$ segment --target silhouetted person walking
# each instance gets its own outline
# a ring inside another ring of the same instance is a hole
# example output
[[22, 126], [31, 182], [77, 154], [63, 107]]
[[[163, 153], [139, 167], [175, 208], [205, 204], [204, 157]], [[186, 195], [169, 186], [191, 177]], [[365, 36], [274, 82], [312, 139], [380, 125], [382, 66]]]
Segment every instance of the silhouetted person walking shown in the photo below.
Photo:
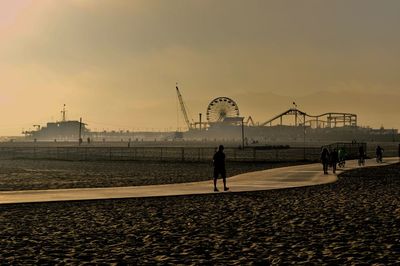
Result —
[[329, 153], [328, 149], [326, 147], [322, 149], [321, 156], [320, 155], [321, 162], [323, 166], [323, 168], [324, 174], [328, 174], [329, 157], [330, 156]]
[[331, 156], [331, 161], [333, 172], [334, 173], [336, 173], [337, 166], [338, 160], [339, 162], [339, 157], [338, 152], [335, 148], [332, 152], [330, 158]]
[[345, 159], [346, 161], [346, 152], [345, 147], [344, 149], [343, 147], [338, 150], [338, 163], [339, 167], [344, 167], [346, 162]]
[[225, 155], [223, 151], [225, 146], [221, 145], [220, 145], [217, 152], [215, 153], [213, 157], [214, 173], [214, 191], [217, 192], [219, 191], [217, 187], [217, 181], [219, 174], [222, 177], [224, 186], [224, 191], [228, 191], [229, 189], [226, 185], [226, 178], [225, 159]]
[[378, 163], [382, 163], [383, 159], [383, 150], [384, 152], [383, 148], [379, 147], [381, 146], [379, 144], [376, 149], [376, 160]]
[[361, 146], [359, 148], [359, 160], [358, 162], [359, 166], [364, 166], [365, 164], [365, 155], [366, 157], [365, 153], [364, 148], [365, 147]]

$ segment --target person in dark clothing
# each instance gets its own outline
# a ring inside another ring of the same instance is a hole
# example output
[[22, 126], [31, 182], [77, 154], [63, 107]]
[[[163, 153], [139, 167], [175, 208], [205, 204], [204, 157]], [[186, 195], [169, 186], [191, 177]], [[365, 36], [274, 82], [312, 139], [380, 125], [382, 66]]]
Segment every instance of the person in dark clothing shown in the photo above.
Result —
[[365, 147], [361, 146], [359, 148], [359, 160], [358, 162], [359, 166], [364, 166], [365, 162], [365, 153], [364, 148]]
[[338, 152], [335, 148], [331, 153], [331, 156], [330, 156], [333, 172], [334, 173], [336, 173], [337, 164], [339, 160], [339, 157]]
[[329, 157], [330, 156], [329, 153], [328, 149], [326, 147], [322, 149], [321, 155], [320, 160], [321, 158], [321, 163], [323, 164], [323, 168], [324, 174], [328, 174]]
[[224, 191], [228, 191], [229, 189], [226, 185], [226, 178], [225, 159], [225, 155], [223, 151], [225, 146], [221, 145], [220, 145], [217, 152], [215, 153], [213, 157], [214, 173], [214, 191], [217, 192], [219, 191], [217, 187], [217, 179], [220, 174], [222, 178], [223, 179]]
[[338, 150], [338, 163], [339, 167], [345, 167], [346, 161], [346, 151], [344, 147], [343, 147]]
[[379, 144], [376, 149], [376, 160], [378, 163], [382, 163], [383, 159], [383, 150], [384, 152], [383, 148], [379, 147], [381, 146]]

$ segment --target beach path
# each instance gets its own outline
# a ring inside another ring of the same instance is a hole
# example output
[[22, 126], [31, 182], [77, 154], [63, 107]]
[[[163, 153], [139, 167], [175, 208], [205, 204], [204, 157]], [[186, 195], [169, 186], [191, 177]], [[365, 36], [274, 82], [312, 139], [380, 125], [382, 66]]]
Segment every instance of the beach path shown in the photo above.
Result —
[[[0, 192], [0, 204], [25, 203], [59, 201], [86, 200], [128, 198], [165, 196], [190, 195], [253, 191], [307, 186], [331, 183], [337, 181], [337, 176], [330, 171], [328, 175], [322, 174], [322, 167], [320, 163], [285, 167], [272, 169], [242, 174], [228, 178], [227, 182], [230, 189], [229, 192], [213, 192], [213, 180], [198, 182], [173, 184], [141, 186], [120, 187], [98, 188], [66, 189], [38, 190], [10, 191], [6, 191]], [[359, 167], [354, 159], [353, 161], [347, 161], [345, 169], [338, 169], [337, 174], [344, 170], [349, 170]], [[385, 158], [383, 163], [379, 165], [385, 165], [400, 162], [397, 156], [392, 158]], [[371, 159], [366, 161], [366, 167], [374, 166], [378, 165], [375, 160]], [[220, 190], [222, 190], [222, 180], [219, 178], [218, 183]]]

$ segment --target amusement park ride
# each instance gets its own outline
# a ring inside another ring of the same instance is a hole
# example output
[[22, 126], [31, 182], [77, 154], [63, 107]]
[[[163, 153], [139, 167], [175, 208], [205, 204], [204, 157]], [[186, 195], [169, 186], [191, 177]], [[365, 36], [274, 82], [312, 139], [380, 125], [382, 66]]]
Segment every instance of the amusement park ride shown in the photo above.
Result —
[[342, 126], [352, 126], [357, 127], [357, 114], [331, 112], [318, 115], [310, 115], [297, 109], [296, 105], [295, 108], [291, 108], [267, 121], [259, 125], [262, 126], [272, 126], [274, 121], [279, 121], [279, 125], [283, 125], [283, 118], [286, 116], [294, 116], [294, 126], [306, 126], [314, 128], [322, 128], [329, 127], [327, 128]]
[[242, 124], [254, 126], [254, 122], [251, 116], [246, 119], [240, 116], [239, 108], [236, 102], [230, 98], [226, 97], [218, 97], [212, 100], [208, 105], [206, 113], [206, 117], [207, 121], [205, 122], [202, 121], [202, 115], [203, 114], [199, 113], [199, 122], [194, 122], [193, 118], [191, 123], [188, 115], [187, 108], [183, 100], [183, 99], [177, 84], [176, 86], [176, 90], [181, 109], [186, 125], [189, 130], [198, 129], [206, 129], [215, 124], [223, 123], [227, 124], [236, 125], [240, 125]]
[[357, 115], [352, 113], [334, 112], [329, 112], [317, 115], [312, 115], [298, 109], [296, 103], [293, 102], [293, 107], [285, 111], [262, 123], [255, 123], [250, 115], [247, 119], [240, 115], [238, 104], [232, 99], [228, 97], [218, 97], [212, 100], [208, 105], [206, 111], [206, 121], [202, 122], [202, 114], [199, 114], [199, 121], [195, 122], [189, 119], [184, 101], [177, 85], [176, 90], [188, 131], [183, 133], [183, 138], [188, 139], [239, 139], [246, 131], [246, 137], [254, 140], [285, 141], [305, 141], [306, 135], [310, 139], [321, 141], [328, 140], [352, 141], [356, 139], [369, 140], [385, 139], [397, 134], [397, 130], [375, 129], [367, 127], [359, 127], [357, 123]]
[[282, 113], [262, 123], [255, 124], [251, 116], [246, 119], [240, 116], [239, 108], [236, 102], [230, 98], [226, 97], [218, 97], [212, 100], [208, 105], [206, 113], [206, 122], [201, 122], [201, 114], [199, 114], [199, 122], [194, 122], [193, 118], [190, 123], [187, 111], [187, 108], [184, 102], [178, 86], [176, 86], [176, 90], [184, 119], [189, 130], [196, 129], [198, 125], [200, 129], [204, 129], [216, 124], [221, 124], [221, 123], [237, 125], [245, 124], [247, 126], [261, 126], [259, 127], [279, 125], [283, 126], [284, 118], [288, 116], [294, 117], [294, 126], [304, 126], [312, 128], [335, 128], [340, 126], [344, 127], [348, 126], [357, 127], [357, 115], [350, 113], [331, 112], [318, 115], [310, 115], [298, 109], [296, 104], [293, 102], [293, 107]]

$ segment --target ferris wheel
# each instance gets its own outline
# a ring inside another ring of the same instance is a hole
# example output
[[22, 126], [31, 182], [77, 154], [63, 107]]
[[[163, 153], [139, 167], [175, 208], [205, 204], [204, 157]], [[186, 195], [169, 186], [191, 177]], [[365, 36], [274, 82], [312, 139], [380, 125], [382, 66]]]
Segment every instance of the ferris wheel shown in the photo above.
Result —
[[225, 118], [230, 117], [239, 117], [239, 110], [238, 106], [235, 101], [227, 97], [220, 97], [216, 98], [210, 102], [207, 108], [207, 112], [206, 114], [208, 122], [220, 122], [224, 121]]

